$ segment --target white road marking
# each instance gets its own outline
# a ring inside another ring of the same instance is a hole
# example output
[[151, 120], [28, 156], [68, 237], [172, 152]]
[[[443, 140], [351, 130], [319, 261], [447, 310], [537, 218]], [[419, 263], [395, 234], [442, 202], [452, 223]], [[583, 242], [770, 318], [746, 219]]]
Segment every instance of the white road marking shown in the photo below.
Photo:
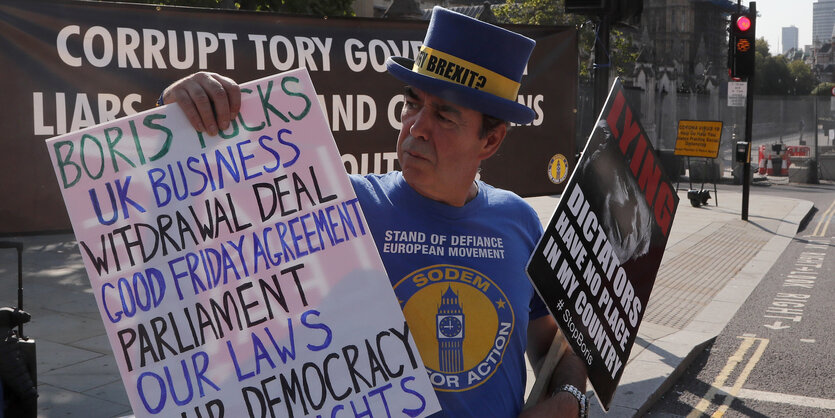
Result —
[[[737, 398], [776, 403], [786, 404], [796, 406], [835, 410], [835, 400], [831, 399], [816, 398], [803, 396], [763, 391], [747, 389], [740, 389], [735, 396]], [[729, 395], [733, 388], [724, 386], [718, 392], [724, 395]]]

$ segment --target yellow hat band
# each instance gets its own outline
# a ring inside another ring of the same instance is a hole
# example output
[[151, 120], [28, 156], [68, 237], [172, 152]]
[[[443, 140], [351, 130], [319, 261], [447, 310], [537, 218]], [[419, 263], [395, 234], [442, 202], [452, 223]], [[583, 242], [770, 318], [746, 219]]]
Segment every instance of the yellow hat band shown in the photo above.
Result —
[[521, 84], [490, 70], [470, 62], [428, 47], [422, 46], [413, 66], [412, 70], [420, 74], [434, 78], [451, 82], [486, 92], [511, 101], [516, 101], [518, 91]]

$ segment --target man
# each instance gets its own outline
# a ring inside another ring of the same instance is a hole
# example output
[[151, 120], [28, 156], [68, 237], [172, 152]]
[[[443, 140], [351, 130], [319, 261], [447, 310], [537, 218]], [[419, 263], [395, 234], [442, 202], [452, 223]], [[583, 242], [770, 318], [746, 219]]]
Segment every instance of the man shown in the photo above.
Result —
[[[401, 119], [402, 125], [397, 142], [397, 155], [401, 170], [382, 175], [355, 176], [351, 179], [386, 268], [444, 411], [440, 415], [452, 417], [575, 416], [587, 410], [584, 397], [586, 374], [582, 361], [569, 349], [554, 372], [547, 396], [533, 407], [522, 411], [525, 382], [525, 351], [535, 366], [543, 359], [558, 327], [524, 274], [525, 265], [542, 231], [537, 215], [519, 196], [476, 180], [480, 163], [495, 154], [507, 134], [507, 121], [525, 124], [534, 119], [534, 111], [515, 101], [521, 77], [535, 42], [518, 34], [436, 7], [420, 53], [415, 61], [400, 57], [389, 58], [387, 71], [407, 85]], [[240, 90], [233, 80], [211, 73], [198, 73], [176, 82], [162, 93], [164, 103], [179, 103], [196, 129], [213, 135], [226, 128], [240, 108]], [[425, 251], [431, 239], [444, 240], [448, 252]]]

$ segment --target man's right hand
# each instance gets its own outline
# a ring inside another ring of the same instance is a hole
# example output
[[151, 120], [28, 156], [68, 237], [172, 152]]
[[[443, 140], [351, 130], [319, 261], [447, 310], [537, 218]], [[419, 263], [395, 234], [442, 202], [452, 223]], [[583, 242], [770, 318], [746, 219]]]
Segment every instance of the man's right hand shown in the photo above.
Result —
[[200, 132], [205, 132], [213, 136], [218, 134], [218, 128], [225, 131], [230, 125], [230, 121], [239, 113], [241, 105], [241, 95], [240, 88], [234, 80], [212, 72], [198, 72], [181, 79], [172, 84], [164, 90], [162, 97], [164, 104], [178, 103], [194, 128]]

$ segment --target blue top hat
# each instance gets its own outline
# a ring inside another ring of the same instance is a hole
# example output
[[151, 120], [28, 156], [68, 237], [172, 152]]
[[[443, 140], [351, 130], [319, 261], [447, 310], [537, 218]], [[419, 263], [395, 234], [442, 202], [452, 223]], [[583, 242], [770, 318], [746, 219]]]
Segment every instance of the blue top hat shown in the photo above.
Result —
[[532, 39], [510, 31], [440, 7], [435, 6], [423, 44], [415, 61], [402, 57], [390, 57], [386, 63], [388, 71], [396, 78], [414, 87], [455, 103], [504, 120], [522, 124], [530, 123], [536, 115], [534, 111], [516, 101], [522, 75], [535, 43]]

